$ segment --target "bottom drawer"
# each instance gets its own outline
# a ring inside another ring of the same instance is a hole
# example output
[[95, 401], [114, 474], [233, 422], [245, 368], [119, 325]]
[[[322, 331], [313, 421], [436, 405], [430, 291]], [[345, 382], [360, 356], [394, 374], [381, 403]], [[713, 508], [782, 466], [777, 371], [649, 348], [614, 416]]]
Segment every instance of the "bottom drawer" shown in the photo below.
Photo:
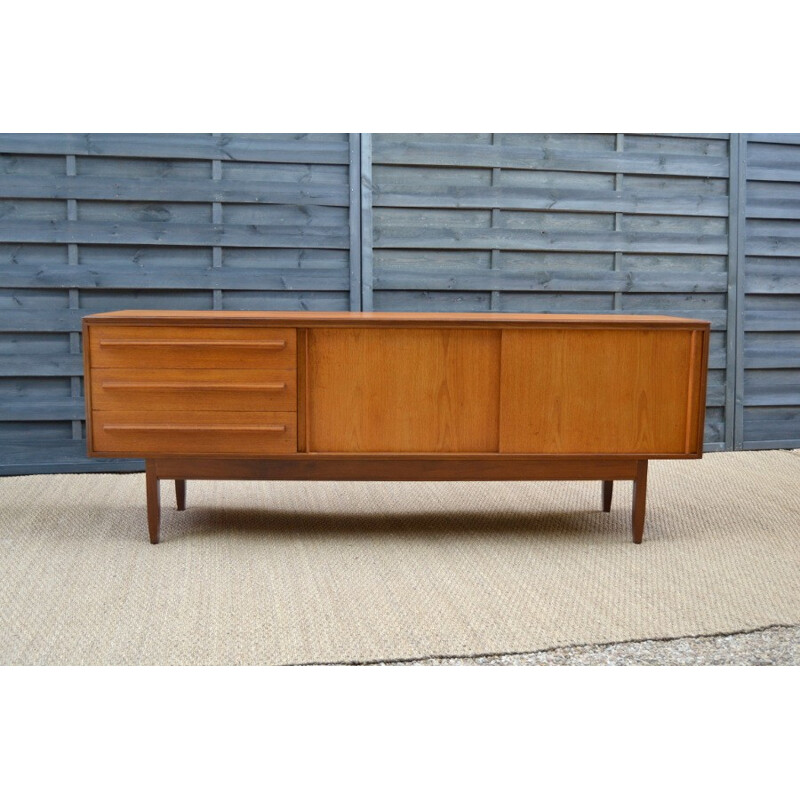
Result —
[[172, 455], [249, 455], [295, 453], [297, 448], [296, 414], [291, 412], [245, 412], [187, 411], [177, 415], [173, 412], [109, 411], [93, 410], [92, 415], [92, 450], [97, 453], [125, 456]]

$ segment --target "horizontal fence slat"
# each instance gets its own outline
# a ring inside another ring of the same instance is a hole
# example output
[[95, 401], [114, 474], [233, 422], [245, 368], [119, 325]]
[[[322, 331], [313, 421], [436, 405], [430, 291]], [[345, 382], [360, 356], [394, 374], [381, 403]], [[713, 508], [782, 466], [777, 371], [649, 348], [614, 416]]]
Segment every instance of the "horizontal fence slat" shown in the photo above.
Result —
[[720, 292], [727, 288], [727, 273], [671, 273], [644, 271], [638, 272], [600, 270], [596, 271], [574, 270], [518, 270], [496, 269], [445, 271], [432, 271], [421, 267], [417, 269], [374, 269], [374, 285], [376, 289], [407, 290], [419, 289], [424, 290], [533, 291], [537, 290], [560, 291], [623, 292]]
[[0, 267], [0, 288], [159, 289], [209, 289], [295, 291], [313, 290], [322, 291], [345, 291], [349, 289], [349, 270], [332, 268], [318, 269], [311, 268], [279, 269], [152, 266], [136, 268], [126, 267], [114, 267], [103, 269], [98, 266], [43, 266], [29, 267]]
[[[792, 374], [796, 382], [792, 385], [767, 386], [759, 387], [746, 386], [746, 402], [748, 407], [757, 406], [769, 406], [800, 405], [800, 383], [796, 381], [797, 376]], [[792, 373], [794, 371], [786, 371]]]
[[726, 445], [724, 441], [716, 441], [712, 442], [708, 441], [705, 441], [703, 447], [703, 453], [714, 452], [722, 452], [726, 450]]
[[430, 249], [479, 249], [604, 252], [699, 254], [727, 254], [728, 243], [727, 236], [627, 231], [587, 232], [549, 232], [511, 228], [429, 228], [408, 226], [378, 229], [374, 232], [373, 243], [374, 248]]
[[800, 134], [796, 133], [747, 133], [748, 142], [785, 144], [800, 145]]
[[49, 154], [143, 158], [193, 159], [274, 163], [349, 164], [349, 146], [346, 140], [339, 142], [325, 142], [296, 140], [272, 141], [227, 134], [217, 137], [204, 134], [0, 134], [0, 153], [25, 154]]
[[752, 199], [748, 201], [746, 210], [747, 218], [752, 219], [773, 219], [796, 220], [800, 219], [800, 196], [796, 198], [781, 198], [777, 197]]
[[144, 471], [144, 464], [143, 460], [122, 459], [102, 459], [88, 458], [86, 451], [86, 442], [78, 440], [57, 440], [33, 442], [25, 440], [19, 442], [9, 441], [2, 443], [2, 460], [0, 460], [0, 475], [5, 475], [76, 472], [119, 472]]
[[79, 376], [83, 374], [83, 367], [82, 356], [70, 354], [54, 355], [34, 354], [36, 355], [0, 355], [0, 376], [7, 377], [42, 376]]
[[533, 148], [489, 145], [421, 143], [393, 144], [383, 143], [375, 136], [373, 164], [388, 164], [526, 169], [564, 171], [717, 177], [728, 177], [728, 158], [662, 153], [642, 153], [571, 151], [554, 148]]
[[377, 207], [487, 209], [604, 212], [689, 216], [728, 216], [728, 197], [723, 195], [670, 196], [664, 193], [635, 193], [608, 191], [531, 189], [514, 187], [438, 187], [434, 189], [417, 190], [401, 188], [383, 188], [379, 185], [374, 188], [373, 205]]
[[707, 388], [706, 405], [708, 407], [722, 407], [725, 403], [725, 391], [724, 386], [711, 386]]
[[776, 294], [780, 295], [791, 294], [800, 294], [800, 274], [790, 275], [783, 275], [774, 272], [752, 274], [748, 266], [745, 278], [746, 279], [745, 288], [747, 293], [754, 294]]
[[768, 181], [778, 182], [795, 183], [800, 182], [800, 165], [793, 168], [781, 166], [764, 166], [748, 165], [747, 170], [747, 176], [748, 180]]
[[783, 332], [800, 331], [800, 311], [785, 311], [770, 309], [768, 310], [746, 310], [744, 316], [744, 330], [749, 331], [764, 331]]
[[744, 366], [746, 370], [751, 370], [777, 368], [789, 368], [800, 369], [800, 347], [783, 345], [778, 349], [772, 347], [748, 345], [746, 341], [744, 352]]
[[349, 190], [347, 184], [304, 184], [299, 182], [285, 183], [267, 181], [194, 179], [182, 180], [168, 177], [155, 179], [130, 178], [126, 179], [82, 176], [44, 177], [26, 177], [11, 174], [0, 178], [0, 191], [4, 198], [34, 198], [121, 201], [202, 202], [295, 205], [321, 205], [345, 207], [349, 205]]
[[[731, 134], [727, 133], [706, 133], [699, 132], [695, 133], [657, 133], [652, 135], [660, 137], [690, 138], [703, 139], [717, 139], [726, 140], [730, 139]], [[638, 136], [642, 134], [634, 134]]]
[[745, 252], [746, 256], [768, 256], [791, 257], [800, 257], [800, 236], [789, 236], [774, 235], [770, 236], [746, 236]]
[[0, 314], [0, 331], [23, 332], [64, 332], [81, 330], [81, 317], [90, 312], [80, 310], [60, 309], [33, 309], [31, 310], [3, 310]]
[[800, 406], [749, 406], [745, 403], [744, 412], [744, 439], [751, 441], [766, 441], [779, 439], [783, 435], [800, 434]]
[[83, 398], [77, 399], [56, 399], [46, 400], [26, 398], [0, 403], [0, 421], [70, 420], [85, 420], [85, 402]]
[[800, 449], [800, 437], [794, 438], [771, 440], [765, 440], [761, 441], [757, 440], [751, 441], [745, 440], [743, 443], [743, 450], [753, 450]]
[[46, 224], [28, 221], [18, 222], [0, 221], [0, 240], [7, 242], [25, 243], [122, 244], [194, 245], [236, 247], [309, 248], [334, 248], [349, 249], [349, 229], [341, 228], [312, 227], [300, 229], [296, 226], [246, 225], [159, 223], [130, 223], [63, 221], [53, 221]]
[[708, 365], [709, 370], [720, 369], [725, 369], [727, 364], [727, 352], [723, 349], [714, 351], [710, 351]]

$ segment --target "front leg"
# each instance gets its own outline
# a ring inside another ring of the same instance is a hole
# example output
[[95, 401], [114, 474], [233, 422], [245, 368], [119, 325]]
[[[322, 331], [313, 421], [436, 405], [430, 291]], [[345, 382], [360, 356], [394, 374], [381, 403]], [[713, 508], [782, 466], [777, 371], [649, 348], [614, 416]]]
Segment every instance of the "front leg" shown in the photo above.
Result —
[[637, 462], [637, 466], [636, 477], [633, 483], [633, 501], [632, 516], [633, 542], [638, 544], [642, 542], [644, 529], [646, 506], [647, 474], [648, 460], [642, 460]]
[[147, 507], [148, 524], [150, 541], [153, 544], [158, 544], [160, 540], [159, 534], [160, 524], [160, 483], [156, 472], [155, 463], [150, 460], [146, 460], [146, 485]]

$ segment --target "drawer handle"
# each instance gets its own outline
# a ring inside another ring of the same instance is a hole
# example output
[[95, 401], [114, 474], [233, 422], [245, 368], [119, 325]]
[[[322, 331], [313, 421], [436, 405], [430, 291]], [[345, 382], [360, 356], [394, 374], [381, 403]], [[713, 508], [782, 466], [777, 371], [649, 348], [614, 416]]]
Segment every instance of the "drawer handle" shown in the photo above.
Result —
[[149, 340], [118, 339], [114, 340], [101, 339], [98, 344], [102, 347], [150, 347], [154, 346], [165, 347], [213, 347], [236, 348], [250, 348], [276, 350], [285, 349], [287, 340], [267, 340], [262, 342], [242, 341], [194, 340], [159, 340], [155, 339]]
[[243, 383], [180, 382], [146, 382], [124, 381], [101, 381], [102, 389], [111, 390], [149, 390], [158, 389], [181, 390], [220, 390], [277, 392], [286, 390], [287, 386], [286, 382], [277, 382], [257, 384]]
[[130, 424], [117, 423], [103, 425], [104, 431], [230, 431], [248, 431], [281, 432], [286, 431], [286, 425], [276, 424], [259, 425], [233, 424], [228, 425], [222, 424], [212, 424], [208, 425], [196, 424]]

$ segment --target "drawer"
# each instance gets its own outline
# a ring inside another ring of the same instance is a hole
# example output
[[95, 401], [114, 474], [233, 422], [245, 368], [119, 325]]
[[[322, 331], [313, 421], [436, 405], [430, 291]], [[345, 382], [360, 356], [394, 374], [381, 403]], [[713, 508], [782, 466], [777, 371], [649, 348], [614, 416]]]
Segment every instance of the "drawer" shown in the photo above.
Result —
[[92, 371], [91, 397], [92, 407], [99, 410], [176, 411], [208, 410], [229, 411], [296, 411], [296, 372], [292, 370], [196, 369], [166, 369], [96, 369]]
[[297, 448], [296, 414], [288, 412], [239, 412], [193, 411], [179, 414], [165, 411], [143, 413], [139, 411], [111, 411], [99, 410], [92, 413], [92, 447], [95, 452], [129, 456], [177, 455], [259, 455], [295, 453]]
[[96, 368], [264, 368], [277, 369], [296, 368], [296, 331], [292, 328], [184, 326], [148, 326], [92, 325], [90, 329], [90, 345], [91, 365]]

